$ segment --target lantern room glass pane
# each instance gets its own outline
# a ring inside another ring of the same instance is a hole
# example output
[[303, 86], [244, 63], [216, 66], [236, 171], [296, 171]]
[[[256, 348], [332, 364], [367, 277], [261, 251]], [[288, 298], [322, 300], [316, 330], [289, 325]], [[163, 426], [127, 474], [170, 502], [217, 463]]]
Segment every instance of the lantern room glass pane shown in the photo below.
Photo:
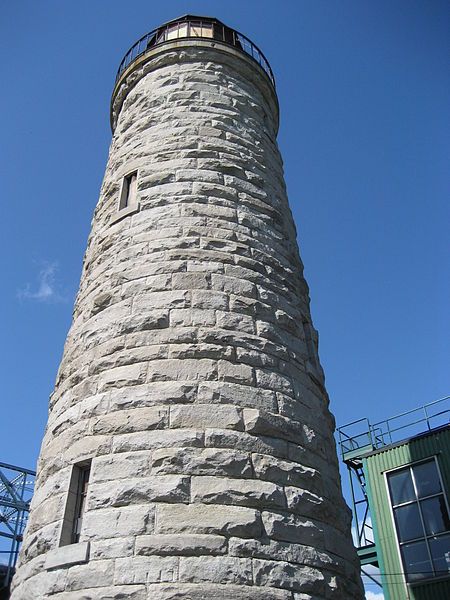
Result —
[[427, 534], [431, 535], [450, 530], [449, 516], [443, 494], [439, 496], [420, 501], [423, 518]]
[[191, 22], [190, 29], [190, 36], [193, 37], [213, 38], [213, 28], [212, 24], [206, 23], [195, 22]]
[[171, 40], [186, 37], [188, 36], [188, 28], [187, 23], [178, 23], [168, 27], [166, 34], [166, 40]]
[[389, 486], [393, 505], [396, 505], [413, 500], [416, 498], [411, 475], [409, 468], [404, 470], [398, 471], [390, 474], [388, 478]]
[[429, 539], [430, 552], [432, 556], [434, 568], [436, 572], [436, 576], [442, 576], [447, 575], [450, 571], [450, 533], [439, 537]]
[[401, 552], [405, 569], [406, 577], [409, 582], [431, 577], [433, 576], [433, 571], [425, 541], [420, 541], [410, 544], [406, 544], [401, 547]]
[[442, 492], [439, 475], [435, 461], [434, 461], [429, 461], [417, 465], [413, 467], [414, 476], [416, 484], [417, 491], [419, 498]]
[[418, 505], [414, 503], [394, 509], [394, 514], [400, 542], [402, 542], [424, 537], [424, 533], [422, 523], [420, 517]]

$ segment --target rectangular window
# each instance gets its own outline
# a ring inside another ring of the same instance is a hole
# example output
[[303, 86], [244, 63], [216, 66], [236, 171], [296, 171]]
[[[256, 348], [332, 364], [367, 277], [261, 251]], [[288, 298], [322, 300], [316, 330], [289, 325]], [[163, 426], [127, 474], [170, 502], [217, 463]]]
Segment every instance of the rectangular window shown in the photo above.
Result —
[[305, 339], [307, 354], [308, 352], [308, 358], [311, 364], [317, 369], [319, 365], [317, 350], [313, 337], [313, 329], [311, 324], [308, 320], [303, 320], [303, 327]]
[[72, 543], [76, 543], [79, 542], [81, 529], [85, 508], [90, 472], [90, 465], [79, 467], [78, 479], [77, 500], [75, 508], [75, 512], [72, 535]]
[[137, 180], [137, 172], [133, 172], [124, 177], [121, 192], [119, 204], [119, 211], [127, 207], [132, 206], [136, 204]]
[[406, 579], [409, 583], [431, 578], [446, 576], [450, 571], [450, 523], [448, 507], [440, 476], [436, 459], [433, 459], [414, 464], [387, 474], [387, 481], [395, 526]]
[[79, 542], [83, 518], [85, 510], [91, 466], [91, 461], [87, 461], [73, 466], [71, 476], [68, 493], [64, 517], [60, 541], [60, 546], [63, 546]]

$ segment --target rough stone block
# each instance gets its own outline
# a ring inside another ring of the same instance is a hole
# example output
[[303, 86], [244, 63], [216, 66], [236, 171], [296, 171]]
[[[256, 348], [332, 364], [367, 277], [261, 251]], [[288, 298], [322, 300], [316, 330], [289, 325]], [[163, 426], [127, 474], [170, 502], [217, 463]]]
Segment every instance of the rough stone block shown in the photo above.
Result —
[[98, 386], [99, 392], [110, 388], [117, 388], [127, 386], [132, 386], [144, 382], [147, 374], [147, 363], [137, 363], [129, 365], [113, 368], [100, 374]]
[[227, 294], [219, 291], [197, 290], [192, 290], [192, 307], [195, 309], [227, 310], [229, 298]]
[[189, 429], [156, 430], [147, 432], [139, 432], [119, 435], [114, 438], [112, 449], [113, 453], [132, 452], [162, 448], [179, 447], [198, 447], [203, 445], [204, 435], [203, 431]]
[[86, 563], [89, 559], [89, 542], [83, 542], [85, 543], [71, 544], [57, 548], [47, 553], [45, 563], [45, 569], [59, 568], [82, 563]]
[[311, 546], [298, 544], [290, 542], [283, 542], [265, 539], [259, 540], [255, 540], [235, 538], [229, 539], [229, 555], [234, 556], [249, 557], [270, 560], [278, 560], [315, 567], [321, 569], [329, 569], [330, 571], [345, 572], [346, 566], [343, 560], [339, 560], [333, 555], [319, 550]]
[[291, 511], [301, 515], [324, 521], [328, 521], [336, 515], [332, 505], [327, 499], [302, 488], [286, 486], [285, 490], [288, 506]]
[[138, 331], [142, 331], [165, 328], [169, 326], [169, 311], [165, 309], [161, 309], [159, 310], [150, 310], [145, 313], [146, 314], [129, 316], [122, 322], [119, 330], [121, 334], [126, 334]]
[[216, 359], [232, 359], [234, 356], [234, 348], [230, 346], [225, 346], [214, 344], [205, 344], [194, 343], [190, 344], [171, 344], [169, 348], [169, 358], [192, 359], [194, 358], [199, 359], [205, 358]]
[[252, 367], [244, 364], [234, 364], [224, 360], [220, 360], [218, 364], [218, 376], [219, 380], [223, 380], [229, 382], [239, 383], [248, 385], [252, 385], [254, 382], [254, 375]]
[[216, 321], [216, 314], [215, 310], [199, 309], [172, 309], [170, 312], [170, 323], [171, 327], [184, 326], [208, 326], [215, 325]]
[[152, 533], [154, 528], [154, 515], [155, 511], [154, 506], [149, 504], [144, 507], [140, 506], [136, 506], [95, 510], [86, 512], [83, 519], [83, 525], [82, 538], [87, 539], [91, 539], [125, 537], [132, 535], [140, 535]]
[[292, 461], [282, 460], [278, 460], [267, 454], [252, 454], [252, 461], [255, 473], [257, 477], [284, 485], [292, 485], [300, 487], [305, 487], [310, 490], [316, 490], [320, 489], [321, 481], [321, 474], [316, 470]]
[[286, 506], [286, 500], [282, 489], [273, 483], [260, 481], [252, 479], [237, 479], [214, 477], [205, 476], [207, 477], [192, 477], [191, 484], [191, 496], [192, 502], [228, 504], [253, 507], [262, 509], [269, 507], [282, 508]]
[[272, 371], [258, 369], [256, 372], [256, 377], [257, 385], [265, 388], [274, 390], [278, 392], [283, 392], [289, 395], [293, 396], [294, 393], [291, 380], [287, 377], [281, 374], [276, 373]]
[[286, 457], [288, 450], [288, 445], [286, 441], [277, 438], [264, 436], [255, 436], [245, 432], [240, 432], [228, 430], [205, 430], [205, 446], [209, 447], [228, 448], [238, 448], [244, 451], [256, 453], [266, 453], [273, 456]]
[[170, 426], [173, 428], [190, 428], [194, 427], [203, 428], [219, 427], [227, 429], [232, 429], [243, 430], [243, 423], [241, 411], [234, 406], [230, 405], [221, 405], [217, 406], [209, 404], [195, 404], [193, 405], [182, 405], [170, 407]]
[[152, 600], [208, 600], [212, 599], [217, 600], [292, 600], [292, 595], [290, 591], [266, 587], [260, 588], [256, 586], [223, 584], [188, 584], [178, 583], [175, 585], [168, 584], [148, 585], [148, 598]]
[[255, 321], [251, 316], [247, 315], [230, 312], [217, 311], [217, 325], [219, 328], [228, 329], [235, 331], [240, 331], [251, 334], [255, 333]]
[[172, 277], [172, 289], [177, 290], [188, 290], [201, 289], [206, 290], [208, 287], [208, 279], [206, 273], [196, 272], [188, 272], [184, 273], [175, 273]]
[[150, 556], [151, 555], [167, 555], [171, 556], [182, 555], [221, 555], [227, 552], [227, 540], [224, 536], [213, 535], [191, 534], [172, 534], [162, 535], [156, 534], [147, 536], [137, 536], [135, 546], [135, 553], [138, 555]]
[[300, 517], [287, 513], [275, 513], [266, 511], [262, 513], [262, 518], [265, 530], [269, 537], [277, 540], [309, 545], [320, 548], [324, 548], [324, 533], [323, 528], [319, 528], [317, 524]]
[[111, 585], [113, 583], [114, 569], [114, 560], [97, 560], [85, 565], [80, 565], [69, 568], [67, 576], [66, 590], [70, 591], [81, 590], [87, 588], [93, 588]]
[[36, 574], [28, 580], [22, 580], [19, 585], [15, 584], [15, 578], [13, 579], [12, 588], [14, 595], [21, 600], [31, 600], [45, 598], [54, 594], [60, 595], [66, 587], [67, 577], [67, 570], [58, 570], [46, 571]]
[[217, 378], [217, 366], [215, 361], [208, 359], [167, 359], [163, 360], [155, 360], [148, 363], [148, 382], [159, 381], [182, 380], [186, 381], [193, 380], [208, 380]]
[[179, 559], [175, 557], [143, 556], [135, 556], [128, 558], [120, 558], [115, 561], [114, 582], [115, 585], [127, 585], [141, 583], [172, 582], [178, 580], [178, 567]]
[[211, 583], [228, 584], [251, 585], [252, 581], [252, 569], [251, 560], [231, 557], [181, 557], [180, 562], [179, 579], [183, 582], [198, 583], [207, 582]]
[[255, 297], [256, 295], [256, 288], [254, 284], [246, 280], [219, 274], [213, 274], [211, 279], [212, 283], [212, 289], [222, 291], [228, 293], [242, 296]]
[[91, 540], [90, 545], [90, 558], [93, 560], [112, 559], [129, 556], [132, 556], [134, 552], [135, 537], [121, 537], [119, 538], [112, 538], [95, 540]]
[[210, 506], [201, 504], [181, 505], [160, 504], [157, 510], [157, 533], [187, 533], [210, 534], [220, 534], [233, 535], [244, 538], [253, 537], [259, 537], [261, 533], [261, 519], [258, 511], [248, 508], [240, 507], [215, 505], [213, 512]]
[[159, 474], [188, 473], [191, 475], [211, 475], [241, 477], [247, 477], [251, 476], [252, 470], [249, 455], [236, 450], [209, 448], [185, 448], [168, 447], [163, 449], [158, 449], [153, 452], [152, 459], [152, 474]]
[[128, 478], [142, 477], [149, 474], [150, 470], [150, 456], [148, 452], [133, 452], [133, 453], [117, 455], [107, 455], [94, 459], [90, 479], [91, 483]]
[[177, 403], [186, 403], [193, 402], [196, 396], [197, 390], [197, 383], [193, 382], [184, 382], [168, 381], [166, 382], [152, 382], [145, 384], [119, 390], [114, 390], [110, 392], [110, 410], [112, 411], [124, 408], [143, 406], [148, 406]]
[[209, 382], [200, 382], [198, 390], [198, 402], [220, 404], [233, 404], [243, 408], [247, 407], [261, 409], [269, 411], [276, 410], [277, 405], [275, 393], [269, 390], [263, 390], [256, 387], [229, 382], [218, 382], [213, 381]]
[[147, 314], [149, 310], [162, 309], [185, 308], [189, 306], [190, 298], [190, 292], [182, 290], [174, 290], [170, 291], [154, 292], [137, 296], [133, 300], [133, 314], [138, 314], [143, 313]]
[[321, 595], [325, 592], [325, 579], [321, 571], [310, 567], [295, 565], [281, 561], [269, 561], [254, 559], [253, 564], [255, 581], [258, 585], [265, 586], [267, 585], [302, 592], [310, 592]]
[[175, 475], [156, 475], [151, 477], [143, 477], [135, 479], [127, 478], [116, 483], [110, 482], [95, 484], [91, 485], [89, 491], [88, 508], [93, 509], [112, 507], [118, 507], [136, 504], [147, 504], [150, 502], [189, 502], [189, 478]]
[[[127, 586], [118, 586], [98, 587], [74, 591], [68, 591], [57, 594], [58, 600], [143, 600], [147, 600], [147, 593], [144, 585], [129, 585]], [[34, 587], [29, 595], [22, 596], [25, 600], [41, 598], [38, 594], [38, 590]], [[30, 583], [32, 587], [34, 582], [32, 581]]]
[[143, 408], [136, 408], [127, 411], [123, 410], [114, 412], [94, 418], [92, 422], [92, 430], [94, 434], [111, 433], [128, 433], [138, 431], [146, 431], [154, 429], [161, 429], [168, 426], [168, 420], [169, 412], [168, 408], [162, 407], [147, 407]]
[[244, 408], [243, 413], [246, 431], [254, 435], [264, 435], [293, 441], [299, 444], [304, 443], [304, 431], [301, 424], [276, 414], [254, 409], [250, 409]]

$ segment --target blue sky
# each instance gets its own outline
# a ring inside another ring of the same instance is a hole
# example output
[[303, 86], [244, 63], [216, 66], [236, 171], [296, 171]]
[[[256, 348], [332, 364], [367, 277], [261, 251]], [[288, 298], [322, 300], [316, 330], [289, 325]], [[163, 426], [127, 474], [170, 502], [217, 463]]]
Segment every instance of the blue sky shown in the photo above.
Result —
[[320, 351], [332, 404], [338, 425], [365, 415], [375, 421], [448, 394], [448, 301], [449, 296], [448, 237], [450, 76], [448, 72], [450, 4], [439, 0], [340, 0], [286, 0], [168, 1], [164, 2], [103, 0], [51, 1], [21, 1], [3, 4], [0, 33], [3, 44], [1, 109], [2, 137], [0, 163], [3, 223], [1, 242], [1, 328], [2, 410], [0, 420], [0, 461], [34, 467], [46, 419], [47, 406], [68, 329], [90, 222], [98, 196], [110, 140], [109, 101], [117, 66], [128, 47], [142, 35], [164, 21], [186, 13], [213, 15], [246, 34], [262, 48], [274, 71], [281, 108], [280, 146], [283, 155], [290, 201], [299, 232], [300, 248], [311, 293], [313, 320], [320, 333]]

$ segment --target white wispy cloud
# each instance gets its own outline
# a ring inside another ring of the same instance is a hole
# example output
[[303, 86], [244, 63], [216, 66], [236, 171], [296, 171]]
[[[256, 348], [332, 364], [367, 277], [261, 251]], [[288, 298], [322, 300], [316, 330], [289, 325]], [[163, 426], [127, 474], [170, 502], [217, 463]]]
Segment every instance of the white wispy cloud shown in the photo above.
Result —
[[[364, 565], [362, 572], [362, 577], [366, 587], [372, 587], [377, 588], [376, 584], [371, 581], [367, 575], [369, 575], [377, 581], [381, 580], [379, 568], [372, 565]], [[375, 592], [366, 589], [366, 600], [384, 600], [384, 595], [380, 587]]]
[[376, 593], [375, 593], [371, 591], [366, 591], [365, 596], [366, 600], [384, 600], [384, 595], [382, 592]]
[[17, 292], [18, 298], [22, 300], [28, 300], [47, 303], [65, 302], [67, 298], [61, 291], [61, 286], [57, 280], [58, 262], [42, 262], [37, 277], [37, 282], [33, 287], [31, 284], [27, 283], [25, 287]]

